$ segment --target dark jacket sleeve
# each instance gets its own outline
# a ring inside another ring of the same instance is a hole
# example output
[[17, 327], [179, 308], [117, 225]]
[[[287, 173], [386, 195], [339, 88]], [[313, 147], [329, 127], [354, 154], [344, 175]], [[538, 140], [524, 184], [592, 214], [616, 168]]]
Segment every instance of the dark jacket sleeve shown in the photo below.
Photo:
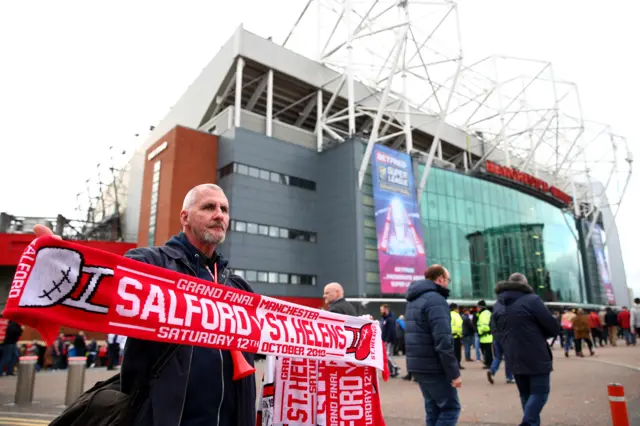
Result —
[[446, 375], [448, 379], [452, 380], [460, 377], [460, 373], [458, 363], [454, 352], [453, 339], [451, 328], [450, 311], [446, 303], [440, 303], [426, 304], [423, 308], [423, 313], [426, 317], [434, 340], [434, 346]]
[[538, 296], [532, 296], [531, 309], [546, 338], [550, 338], [558, 336], [561, 332], [561, 328], [554, 317]]

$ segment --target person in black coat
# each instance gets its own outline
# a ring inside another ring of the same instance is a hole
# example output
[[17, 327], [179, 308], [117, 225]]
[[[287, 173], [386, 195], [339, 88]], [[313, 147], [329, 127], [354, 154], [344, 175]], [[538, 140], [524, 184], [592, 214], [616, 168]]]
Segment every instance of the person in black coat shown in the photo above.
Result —
[[334, 282], [326, 285], [324, 289], [323, 297], [329, 311], [335, 313], [352, 316], [357, 316], [355, 308], [345, 299], [343, 287], [338, 282]]
[[396, 322], [395, 315], [390, 310], [389, 306], [385, 304], [380, 306], [381, 320], [380, 319], [381, 330], [381, 338], [385, 346], [387, 354], [389, 371], [391, 377], [397, 377], [400, 373], [400, 367], [393, 361], [393, 349], [397, 341], [396, 328]]
[[548, 398], [550, 391], [550, 374], [553, 368], [552, 353], [546, 340], [560, 334], [560, 327], [551, 313], [529, 285], [525, 276], [519, 273], [513, 273], [506, 282], [499, 283], [495, 289], [497, 300], [494, 306], [491, 328], [494, 336], [503, 348], [508, 366], [516, 380], [524, 413], [521, 425], [539, 425], [541, 412]]
[[456, 425], [461, 410], [457, 390], [462, 384], [458, 362], [455, 355], [449, 308], [446, 300], [449, 294], [448, 288], [450, 281], [449, 272], [442, 265], [431, 265], [425, 273], [425, 279], [411, 283], [407, 292], [407, 304], [405, 316], [405, 339], [407, 370], [417, 380], [425, 401], [427, 424]]

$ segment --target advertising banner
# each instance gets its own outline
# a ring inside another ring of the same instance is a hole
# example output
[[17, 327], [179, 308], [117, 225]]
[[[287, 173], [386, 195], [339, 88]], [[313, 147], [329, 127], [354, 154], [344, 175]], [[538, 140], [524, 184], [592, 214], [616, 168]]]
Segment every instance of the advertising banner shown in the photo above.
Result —
[[404, 293], [412, 281], [422, 278], [426, 267], [426, 256], [423, 242], [421, 225], [415, 192], [411, 159], [409, 155], [380, 145], [375, 145], [372, 157], [373, 194], [377, 236], [377, 243], [381, 288], [381, 293]]
[[615, 297], [612, 283], [610, 279], [609, 270], [604, 249], [604, 244], [603, 231], [599, 225], [595, 225], [595, 227], [593, 235], [594, 249], [596, 260], [602, 283], [604, 288], [608, 303], [615, 306]]

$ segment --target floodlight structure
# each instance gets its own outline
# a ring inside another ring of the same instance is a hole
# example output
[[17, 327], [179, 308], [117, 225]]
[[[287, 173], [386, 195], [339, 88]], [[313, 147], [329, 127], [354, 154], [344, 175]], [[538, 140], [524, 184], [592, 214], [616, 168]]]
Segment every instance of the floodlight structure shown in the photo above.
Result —
[[[457, 4], [452, 1], [375, 0], [371, 1], [341, 0], [309, 0], [291, 31], [284, 40], [283, 46], [301, 53], [341, 73], [339, 85], [326, 105], [319, 90], [317, 103], [325, 106], [317, 111], [316, 133], [318, 138], [318, 149], [322, 150], [325, 138], [341, 141], [357, 135], [368, 141], [359, 172], [359, 185], [362, 186], [374, 143], [385, 143], [397, 149], [403, 148], [409, 153], [414, 152], [414, 130], [437, 126], [433, 148], [439, 145], [439, 134], [444, 124], [462, 64], [462, 52]], [[339, 92], [346, 83], [348, 102], [345, 109], [328, 114]], [[315, 52], [309, 48], [309, 37], [305, 30], [314, 26], [317, 32]], [[355, 80], [367, 87], [368, 93], [355, 93], [354, 86]], [[338, 123], [348, 122], [346, 130]]]
[[[484, 165], [487, 159], [540, 178], [574, 197], [573, 210], [574, 216], [588, 218], [591, 222], [587, 238], [589, 242], [601, 208], [609, 207], [615, 219], [631, 175], [633, 158], [625, 138], [614, 134], [609, 126], [584, 119], [578, 88], [574, 83], [556, 79], [551, 62], [501, 56], [493, 56], [463, 67], [454, 96], [454, 102], [448, 113], [447, 122], [477, 137], [476, 146], [470, 145], [463, 161], [465, 170], [475, 171]], [[470, 154], [479, 143], [482, 156], [475, 161]], [[426, 183], [426, 173], [422, 176], [420, 188]]]
[[[284, 40], [282, 45], [339, 72], [338, 76], [316, 92], [317, 99], [306, 100], [309, 112], [318, 104], [315, 129], [318, 151], [355, 136], [368, 141], [359, 172], [359, 184], [362, 188], [374, 143], [381, 143], [396, 149], [403, 149], [425, 163], [418, 185], [418, 197], [422, 197], [432, 163], [473, 173], [485, 166], [487, 160], [531, 174], [559, 188], [574, 198], [572, 214], [589, 219], [591, 233], [603, 207], [611, 208], [615, 219], [630, 178], [633, 158], [625, 139], [612, 133], [610, 127], [584, 120], [578, 89], [574, 83], [557, 79], [551, 62], [495, 55], [470, 63], [464, 61], [457, 3], [453, 1], [369, 0], [308, 0], [293, 27]], [[465, 143], [446, 140], [445, 127], [461, 129]], [[345, 84], [347, 101], [344, 108], [335, 109], [336, 98], [343, 96]], [[365, 87], [365, 92], [354, 90], [354, 82]], [[332, 97], [323, 100], [323, 93]]]

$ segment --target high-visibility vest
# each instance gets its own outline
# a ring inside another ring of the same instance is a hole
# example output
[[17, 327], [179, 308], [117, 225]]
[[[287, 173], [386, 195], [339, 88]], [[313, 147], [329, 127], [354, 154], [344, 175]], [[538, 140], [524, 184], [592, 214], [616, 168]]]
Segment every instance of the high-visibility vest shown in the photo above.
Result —
[[491, 312], [488, 310], [483, 310], [480, 314], [478, 318], [477, 326], [477, 330], [479, 335], [480, 343], [493, 343], [493, 337], [490, 330]]
[[463, 320], [461, 316], [458, 312], [454, 311], [450, 311], [451, 317], [451, 327], [454, 338], [462, 338], [463, 330], [462, 331], [463, 324]]

